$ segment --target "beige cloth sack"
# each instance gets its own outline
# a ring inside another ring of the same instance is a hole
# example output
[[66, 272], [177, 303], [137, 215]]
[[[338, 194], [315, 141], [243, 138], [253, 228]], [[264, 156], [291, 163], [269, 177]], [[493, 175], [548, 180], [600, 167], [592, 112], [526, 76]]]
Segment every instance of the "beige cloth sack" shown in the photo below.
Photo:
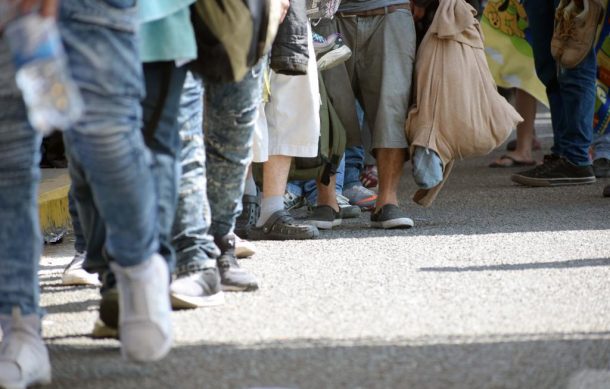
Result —
[[515, 126], [523, 120], [511, 105], [498, 93], [486, 61], [481, 30], [473, 8], [463, 0], [441, 0], [434, 19], [419, 48], [416, 59], [415, 74], [416, 84], [414, 104], [409, 113], [405, 128], [412, 155], [415, 145], [433, 150], [440, 156], [444, 167], [444, 178], [440, 184], [430, 190], [418, 190], [413, 198], [416, 203], [425, 206], [431, 205], [449, 175], [455, 160], [488, 154], [506, 140]]

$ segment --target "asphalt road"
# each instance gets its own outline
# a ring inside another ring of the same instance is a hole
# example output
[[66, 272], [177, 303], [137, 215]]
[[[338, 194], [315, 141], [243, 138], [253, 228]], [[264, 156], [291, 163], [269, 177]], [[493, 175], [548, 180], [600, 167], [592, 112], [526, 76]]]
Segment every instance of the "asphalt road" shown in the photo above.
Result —
[[[309, 242], [257, 242], [258, 253], [241, 264], [259, 276], [261, 289], [255, 293], [227, 294], [225, 306], [173, 313], [176, 339], [173, 351], [164, 361], [144, 366], [121, 360], [118, 341], [90, 339], [99, 296], [96, 288], [60, 286], [61, 271], [73, 256], [69, 239], [61, 245], [47, 247], [41, 263], [42, 301], [47, 311], [43, 331], [50, 347], [54, 372], [53, 388], [415, 388], [610, 388], [610, 199], [600, 196], [609, 179], [589, 186], [553, 188], [520, 188], [509, 181], [510, 170], [485, 167], [501, 150], [491, 156], [460, 162], [436, 202], [426, 210], [409, 201], [415, 187], [407, 167], [401, 189], [401, 201], [415, 219], [416, 228], [406, 231], [383, 231], [368, 229], [368, 213]], [[548, 117], [543, 114], [537, 128], [548, 149]]]

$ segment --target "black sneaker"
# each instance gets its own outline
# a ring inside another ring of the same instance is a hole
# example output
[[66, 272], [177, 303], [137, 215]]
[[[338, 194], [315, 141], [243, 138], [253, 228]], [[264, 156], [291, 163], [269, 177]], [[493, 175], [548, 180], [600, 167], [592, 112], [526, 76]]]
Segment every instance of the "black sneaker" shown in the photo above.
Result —
[[272, 214], [263, 226], [250, 228], [248, 235], [248, 240], [299, 240], [314, 239], [319, 236], [319, 231], [315, 226], [311, 225], [297, 223], [287, 210], [279, 210]]
[[170, 298], [173, 309], [191, 309], [201, 307], [215, 306], [224, 304], [224, 295], [221, 288], [221, 280], [219, 271], [215, 260], [207, 260], [199, 266], [202, 268], [179, 277], [172, 282], [170, 286]]
[[605, 158], [599, 158], [595, 160], [594, 159], [592, 166], [595, 177], [600, 178], [609, 178], [610, 176], [610, 160]]
[[308, 217], [307, 222], [310, 224], [315, 226], [320, 229], [331, 229], [341, 224], [342, 220], [340, 213], [334, 210], [331, 206], [325, 205], [314, 206], [311, 213]]
[[409, 218], [405, 212], [400, 209], [397, 205], [387, 204], [371, 214], [371, 226], [374, 228], [393, 229], [406, 228], [410, 228], [414, 226], [413, 220]]
[[260, 203], [261, 205], [260, 193], [257, 187], [257, 192], [256, 196], [243, 194], [242, 199], [242, 213], [236, 218], [234, 233], [241, 237], [247, 237], [248, 232], [251, 227], [255, 226], [256, 222], [260, 216], [261, 208]]
[[573, 185], [590, 184], [596, 181], [591, 165], [587, 166], [578, 166], [573, 164], [564, 157], [545, 157], [543, 164], [531, 169], [511, 176], [512, 181], [523, 185], [537, 187], [544, 187], [568, 185]]
[[217, 264], [220, 274], [222, 290], [227, 291], [254, 291], [258, 289], [258, 284], [255, 276], [239, 266], [235, 253], [235, 239], [232, 233], [224, 236], [215, 238], [215, 242], [221, 251], [221, 255], [217, 259]]
[[114, 338], [118, 339], [119, 335], [118, 325], [119, 319], [119, 314], [118, 291], [115, 285], [111, 287], [102, 288], [101, 293], [101, 298], [99, 308], [99, 316], [95, 323], [91, 336], [98, 339], [105, 338]]
[[603, 196], [606, 197], [610, 197], [610, 185], [608, 185], [604, 188], [603, 192]]

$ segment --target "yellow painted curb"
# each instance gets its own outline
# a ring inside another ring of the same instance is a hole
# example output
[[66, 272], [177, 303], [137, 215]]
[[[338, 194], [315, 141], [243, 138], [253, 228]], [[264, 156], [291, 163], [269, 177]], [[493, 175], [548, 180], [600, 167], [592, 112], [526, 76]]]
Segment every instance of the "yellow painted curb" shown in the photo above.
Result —
[[71, 229], [71, 221], [68, 208], [68, 194], [70, 186], [70, 181], [67, 169], [43, 169], [38, 199], [40, 222], [42, 233], [46, 234], [60, 230], [67, 230]]

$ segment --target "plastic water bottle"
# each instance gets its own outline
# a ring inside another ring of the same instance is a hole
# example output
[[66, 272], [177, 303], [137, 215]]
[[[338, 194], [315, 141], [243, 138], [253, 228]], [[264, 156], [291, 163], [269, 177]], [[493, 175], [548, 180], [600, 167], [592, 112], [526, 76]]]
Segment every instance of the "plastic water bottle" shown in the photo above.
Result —
[[27, 109], [30, 124], [38, 131], [44, 135], [48, 134], [54, 130], [65, 130], [77, 121], [83, 112], [84, 106], [79, 90], [69, 74], [66, 55], [62, 45], [57, 25], [54, 19], [42, 17], [37, 12], [34, 12], [19, 16], [6, 24], [4, 31], [4, 36], [10, 46], [14, 64], [16, 69], [16, 82], [22, 93]]

